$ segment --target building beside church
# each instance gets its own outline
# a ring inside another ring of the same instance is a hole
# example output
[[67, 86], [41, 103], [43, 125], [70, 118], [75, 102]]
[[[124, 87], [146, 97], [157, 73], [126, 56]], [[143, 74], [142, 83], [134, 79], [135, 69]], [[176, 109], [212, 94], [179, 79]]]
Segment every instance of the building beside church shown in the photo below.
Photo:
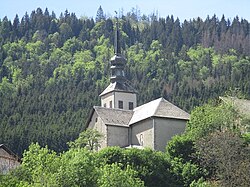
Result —
[[243, 121], [250, 121], [250, 100], [242, 99], [240, 99], [236, 97], [232, 97], [226, 96], [228, 97], [219, 97], [219, 98], [221, 101], [234, 107], [236, 111], [240, 116], [239, 115], [237, 121], [238, 125], [238, 129], [239, 127], [241, 133], [243, 134], [249, 132], [250, 132], [250, 124], [245, 122], [245, 123], [242, 124], [242, 118], [244, 119]]
[[121, 51], [119, 39], [118, 20], [116, 23], [115, 48], [114, 55], [111, 59], [111, 74], [109, 86], [100, 94], [101, 102], [101, 106], [94, 106], [87, 121], [87, 128], [94, 128], [104, 135], [99, 145], [101, 145], [100, 149], [109, 146], [151, 148], [155, 150], [164, 151], [167, 143], [174, 135], [183, 133], [186, 127], [186, 123], [189, 119], [189, 114], [166, 100], [162, 98], [157, 99], [137, 107], [137, 93], [130, 83], [127, 80], [125, 76], [124, 70], [126, 63], [126, 59], [121, 55]]
[[19, 166], [21, 161], [19, 157], [16, 155], [8, 148], [3, 144], [0, 144], [0, 174], [5, 174], [12, 169], [14, 169], [18, 166]]

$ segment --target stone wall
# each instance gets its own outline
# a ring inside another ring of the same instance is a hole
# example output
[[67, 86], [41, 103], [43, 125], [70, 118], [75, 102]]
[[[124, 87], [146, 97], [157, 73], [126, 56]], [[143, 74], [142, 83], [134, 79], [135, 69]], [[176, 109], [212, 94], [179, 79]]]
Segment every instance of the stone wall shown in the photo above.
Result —
[[108, 132], [107, 137], [108, 137], [107, 141], [107, 145], [109, 146], [113, 146], [126, 147], [129, 145], [128, 141], [129, 133], [129, 129], [128, 127], [116, 126], [109, 125], [107, 126]]
[[154, 135], [153, 126], [153, 122], [151, 118], [148, 118], [148, 119], [138, 122], [130, 126], [131, 130], [131, 144], [133, 145], [137, 145], [154, 149]]
[[166, 145], [169, 140], [175, 135], [184, 133], [186, 125], [186, 120], [173, 119], [165, 118], [154, 118], [154, 126], [155, 142], [154, 149], [157, 150], [161, 151], [165, 151]]
[[103, 135], [103, 136], [100, 141], [100, 148], [98, 150], [103, 148], [106, 147], [107, 147], [107, 127], [102, 121], [100, 117], [99, 118], [96, 112], [94, 112], [90, 121], [89, 124], [88, 128], [92, 128], [95, 129]]

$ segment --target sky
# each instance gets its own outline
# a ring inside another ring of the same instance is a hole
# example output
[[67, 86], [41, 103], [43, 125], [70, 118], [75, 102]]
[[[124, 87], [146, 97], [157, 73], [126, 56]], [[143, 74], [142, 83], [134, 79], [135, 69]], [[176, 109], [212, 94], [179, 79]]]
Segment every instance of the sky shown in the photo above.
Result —
[[114, 10], [120, 12], [123, 10], [124, 14], [130, 11], [133, 7], [136, 8], [136, 7], [140, 10], [141, 14], [149, 15], [158, 12], [159, 17], [165, 17], [172, 14], [175, 18], [179, 18], [181, 22], [195, 18], [199, 17], [205, 20], [207, 16], [213, 16], [214, 14], [220, 19], [224, 13], [225, 17], [232, 20], [237, 14], [240, 19], [242, 18], [246, 19], [250, 22], [250, 0], [87, 0], [18, 0], [0, 0], [0, 20], [6, 15], [12, 21], [17, 13], [20, 19], [22, 18], [26, 11], [29, 15], [33, 10], [36, 10], [39, 6], [44, 11], [47, 6], [50, 13], [53, 11], [55, 12], [57, 17], [59, 17], [60, 13], [65, 12], [66, 8], [70, 13], [75, 13], [79, 17], [84, 16], [91, 17], [95, 18], [99, 6], [102, 6], [104, 13], [108, 16], [115, 16]]

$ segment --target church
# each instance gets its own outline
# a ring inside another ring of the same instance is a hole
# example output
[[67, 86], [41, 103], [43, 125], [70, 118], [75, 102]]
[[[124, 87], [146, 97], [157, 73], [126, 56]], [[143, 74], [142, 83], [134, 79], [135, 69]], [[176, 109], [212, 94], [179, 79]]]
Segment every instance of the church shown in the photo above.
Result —
[[132, 86], [126, 78], [124, 71], [126, 60], [122, 55], [119, 38], [118, 20], [116, 26], [114, 51], [114, 55], [110, 61], [111, 74], [109, 86], [100, 94], [101, 102], [101, 106], [94, 106], [87, 121], [87, 128], [93, 128], [100, 132], [103, 136], [103, 137], [100, 143], [100, 149], [109, 146], [130, 147], [145, 148], [149, 148], [160, 151], [164, 151], [167, 143], [173, 136], [184, 132], [186, 125], [186, 123], [189, 119], [190, 115], [186, 112], [163, 98], [162, 97], [137, 107], [137, 91]]

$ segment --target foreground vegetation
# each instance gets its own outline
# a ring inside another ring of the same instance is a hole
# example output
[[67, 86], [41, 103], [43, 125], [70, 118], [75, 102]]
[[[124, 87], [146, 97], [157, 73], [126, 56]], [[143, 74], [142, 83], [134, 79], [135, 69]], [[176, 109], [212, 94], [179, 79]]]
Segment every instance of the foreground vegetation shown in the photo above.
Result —
[[[68, 143], [70, 147], [68, 151], [58, 154], [47, 147], [42, 147], [37, 144], [31, 144], [28, 150], [24, 152], [23, 158], [21, 166], [7, 175], [0, 177], [0, 186], [12, 187], [50, 186], [60, 187], [75, 186], [127, 187], [136, 186], [187, 186], [198, 187], [215, 186], [236, 187], [241, 186], [245, 187], [249, 185], [250, 181], [250, 135], [248, 132], [250, 126], [249, 117], [241, 114], [231, 105], [222, 103], [216, 104], [212, 103], [196, 108], [191, 114], [191, 119], [184, 134], [179, 136], [175, 136], [168, 144], [166, 148], [166, 152], [159, 152], [148, 149], [141, 150], [133, 148], [129, 149], [124, 149], [117, 147], [109, 147], [97, 152], [94, 151], [99, 144], [99, 139], [101, 136], [97, 131], [89, 129], [81, 133], [78, 139]], [[247, 129], [242, 133], [241, 129]]]

